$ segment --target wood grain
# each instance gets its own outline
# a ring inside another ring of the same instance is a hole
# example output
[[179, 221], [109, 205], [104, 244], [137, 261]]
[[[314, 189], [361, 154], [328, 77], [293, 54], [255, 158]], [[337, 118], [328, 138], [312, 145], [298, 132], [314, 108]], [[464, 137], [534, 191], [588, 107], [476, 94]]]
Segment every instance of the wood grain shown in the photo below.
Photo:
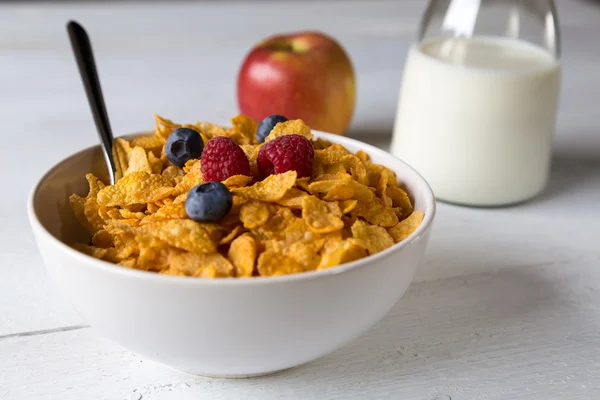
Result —
[[[600, 280], [600, 271], [595, 263], [581, 262], [575, 264], [547, 265], [509, 268], [500, 271], [414, 284], [403, 298], [384, 320], [356, 341], [317, 361], [276, 375], [246, 380], [222, 380], [196, 377], [168, 369], [134, 355], [95, 335], [91, 328], [0, 341], [0, 353], [12, 355], [2, 361], [3, 372], [0, 386], [7, 394], [5, 398], [34, 399], [127, 399], [132, 393], [139, 392], [143, 399], [164, 399], [229, 398], [233, 399], [330, 398], [359, 399], [368, 398], [430, 400], [440, 393], [455, 399], [529, 399], [590, 398], [600, 390], [600, 344], [598, 310], [600, 295], [597, 285], [589, 284]], [[576, 277], [568, 271], [578, 268]]]

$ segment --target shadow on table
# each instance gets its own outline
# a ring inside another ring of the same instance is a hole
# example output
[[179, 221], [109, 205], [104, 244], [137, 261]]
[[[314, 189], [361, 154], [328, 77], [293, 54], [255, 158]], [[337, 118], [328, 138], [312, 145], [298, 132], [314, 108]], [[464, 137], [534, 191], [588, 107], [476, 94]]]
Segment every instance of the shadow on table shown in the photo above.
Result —
[[548, 314], [556, 315], [556, 308], [577, 307], [562, 298], [555, 284], [533, 271], [518, 269], [506, 269], [496, 273], [413, 284], [405, 296], [380, 323], [369, 332], [338, 351], [305, 366], [262, 378], [272, 383], [280, 379], [285, 380], [311, 381], [312, 392], [317, 392], [320, 385], [324, 388], [342, 383], [349, 385], [367, 386], [374, 384], [383, 385], [388, 378], [390, 383], [422, 374], [427, 377], [434, 368], [452, 368], [453, 363], [469, 364], [470, 360], [481, 360], [481, 353], [490, 352], [496, 353], [503, 348], [509, 353], [515, 349], [524, 348], [535, 342], [540, 330], [553, 329], [552, 324], [560, 324], [565, 322], [548, 318]]
[[554, 154], [552, 162], [552, 166], [550, 180], [546, 189], [538, 198], [534, 200], [534, 203], [543, 202], [556, 201], [572, 195], [578, 191], [587, 189], [592, 186], [600, 185], [600, 149], [590, 149], [587, 151], [560, 151]]

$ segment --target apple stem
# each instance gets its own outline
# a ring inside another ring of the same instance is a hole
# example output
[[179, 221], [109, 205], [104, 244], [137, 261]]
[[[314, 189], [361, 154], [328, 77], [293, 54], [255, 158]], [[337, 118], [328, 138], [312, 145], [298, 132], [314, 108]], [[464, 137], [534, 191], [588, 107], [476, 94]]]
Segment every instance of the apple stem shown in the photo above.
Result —
[[292, 52], [294, 49], [291, 43], [277, 43], [270, 46], [270, 47], [275, 50], [281, 51]]

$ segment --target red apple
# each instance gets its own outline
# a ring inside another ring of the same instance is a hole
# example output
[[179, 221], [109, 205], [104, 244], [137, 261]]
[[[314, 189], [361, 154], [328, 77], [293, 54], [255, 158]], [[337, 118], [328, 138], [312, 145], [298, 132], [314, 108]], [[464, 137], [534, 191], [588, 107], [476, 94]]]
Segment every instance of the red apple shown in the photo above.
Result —
[[282, 34], [270, 37], [257, 44], [246, 57], [239, 72], [237, 86], [238, 103], [241, 113], [260, 121], [269, 115], [280, 114], [290, 119], [301, 119], [313, 129], [339, 134], [343, 134], [348, 126], [354, 110], [355, 102], [355, 79], [352, 64], [348, 56], [341, 46], [332, 38], [320, 32], [300, 32], [289, 34]]

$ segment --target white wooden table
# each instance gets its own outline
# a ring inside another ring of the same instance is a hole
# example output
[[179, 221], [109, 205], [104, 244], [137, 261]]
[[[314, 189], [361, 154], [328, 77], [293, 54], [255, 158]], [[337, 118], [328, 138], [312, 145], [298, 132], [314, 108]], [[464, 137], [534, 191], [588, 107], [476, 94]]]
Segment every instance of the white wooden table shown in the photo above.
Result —
[[183, 374], [148, 361], [96, 335], [57, 292], [40, 261], [26, 217], [25, 202], [30, 186], [49, 166], [66, 155], [97, 140], [63, 25], [71, 17], [83, 22], [92, 36], [114, 130], [119, 134], [151, 127], [153, 112], [184, 122], [201, 119], [223, 122], [236, 113], [235, 78], [241, 59], [256, 40], [274, 32], [311, 28], [324, 30], [338, 38], [353, 58], [358, 74], [358, 107], [350, 134], [384, 147], [388, 144], [405, 55], [425, 3], [421, 0], [387, 1], [186, 3], [53, 5], [17, 3], [0, 5], [0, 119], [1, 123], [0, 278], [0, 399], [154, 399], [404, 399], [408, 400], [489, 399], [597, 399], [600, 392], [600, 49], [600, 6], [574, 0], [558, 0], [564, 35], [564, 81], [552, 179], [547, 191], [535, 201], [516, 207], [501, 209], [470, 209], [441, 204], [427, 257], [409, 291], [389, 314], [370, 331], [347, 346], [313, 363], [274, 376], [245, 380], [215, 380]]

